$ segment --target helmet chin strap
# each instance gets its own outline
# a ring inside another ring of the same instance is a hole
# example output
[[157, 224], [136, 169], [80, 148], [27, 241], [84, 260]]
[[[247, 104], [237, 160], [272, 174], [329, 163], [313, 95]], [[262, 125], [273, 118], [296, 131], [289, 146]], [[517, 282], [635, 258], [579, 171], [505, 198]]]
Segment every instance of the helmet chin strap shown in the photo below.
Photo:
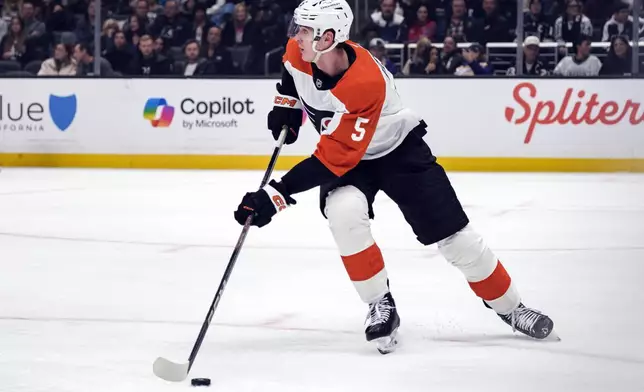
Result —
[[312, 62], [315, 63], [320, 59], [321, 55], [329, 52], [333, 50], [337, 46], [338, 42], [334, 41], [330, 47], [324, 50], [320, 51], [316, 50], [316, 46], [319, 41], [319, 37], [318, 39], [314, 39], [312, 43], [312, 49], [316, 54]]

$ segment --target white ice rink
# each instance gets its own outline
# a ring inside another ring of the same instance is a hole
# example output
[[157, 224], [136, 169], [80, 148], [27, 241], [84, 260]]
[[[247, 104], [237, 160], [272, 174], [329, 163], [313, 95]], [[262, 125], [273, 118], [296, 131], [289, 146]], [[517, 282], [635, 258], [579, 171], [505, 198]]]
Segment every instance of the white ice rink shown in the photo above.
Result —
[[[621, 392], [644, 391], [644, 175], [622, 174], [449, 174], [474, 227], [484, 235], [517, 283], [526, 304], [551, 315], [562, 342], [538, 342], [516, 335], [472, 294], [460, 273], [441, 258], [434, 247], [422, 248], [392, 202], [382, 194], [375, 203], [374, 232], [384, 254], [402, 322], [400, 349], [384, 357], [364, 340], [363, 323], [366, 312], [347, 277], [325, 222], [319, 213], [317, 189], [297, 196], [298, 205], [277, 216], [269, 227], [252, 228], [190, 377], [211, 377], [211, 391], [361, 391], [510, 392], [540, 391]], [[191, 383], [169, 384], [153, 376], [152, 363], [157, 356], [186, 360], [241, 229], [232, 214], [244, 192], [258, 187], [262, 172], [80, 170], [7, 168], [0, 173], [0, 390], [10, 392], [187, 391]]]

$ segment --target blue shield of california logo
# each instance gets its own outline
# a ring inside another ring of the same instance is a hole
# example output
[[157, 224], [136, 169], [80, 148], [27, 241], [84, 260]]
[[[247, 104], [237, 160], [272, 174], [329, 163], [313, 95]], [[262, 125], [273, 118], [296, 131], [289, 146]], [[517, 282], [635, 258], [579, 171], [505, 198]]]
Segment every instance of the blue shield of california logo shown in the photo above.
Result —
[[60, 131], [65, 131], [72, 123], [75, 117], [77, 109], [77, 99], [75, 94], [68, 96], [57, 96], [50, 93], [49, 100], [49, 111], [52, 121]]

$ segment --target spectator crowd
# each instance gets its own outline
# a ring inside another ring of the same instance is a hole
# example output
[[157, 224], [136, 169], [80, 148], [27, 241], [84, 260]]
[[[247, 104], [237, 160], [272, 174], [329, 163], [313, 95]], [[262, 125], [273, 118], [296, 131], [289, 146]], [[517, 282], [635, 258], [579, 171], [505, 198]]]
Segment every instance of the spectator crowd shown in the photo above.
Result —
[[[362, 32], [371, 51], [393, 74], [416, 75], [488, 75], [492, 74], [515, 75], [517, 71], [514, 58], [516, 49], [510, 48], [512, 61], [503, 58], [503, 50], [492, 51], [485, 47], [490, 43], [517, 42], [517, 1], [523, 2], [523, 20], [523, 74], [540, 76], [549, 75], [572, 76], [629, 75], [632, 69], [632, 49], [629, 43], [632, 39], [634, 27], [631, 2], [623, 0], [508, 0], [380, 0], [379, 6]], [[385, 50], [386, 43], [415, 44], [415, 49], [406, 61], [397, 63], [391, 59], [392, 53]], [[542, 43], [549, 43], [551, 55], [547, 59], [542, 56]], [[639, 18], [638, 37], [644, 37], [644, 19]], [[605, 42], [607, 47], [591, 48], [592, 42]]]
[[[258, 75], [279, 72], [288, 23], [299, 0], [103, 0], [99, 11], [95, 0], [0, 0], [0, 74], [55, 76], [91, 76], [98, 66], [101, 76], [240, 75]], [[572, 76], [627, 75], [631, 73], [632, 49], [629, 43], [635, 29], [630, 1], [623, 0], [368, 0], [372, 13], [354, 12], [359, 28], [351, 37], [366, 47], [394, 74], [413, 75], [466, 75], [517, 74], [515, 63], [487, 50], [488, 43], [516, 42], [517, 1], [523, 4], [523, 74]], [[396, 57], [387, 44], [413, 44], [407, 55]], [[555, 57], [544, 59], [542, 52], [543, 43], [553, 42]], [[609, 48], [591, 48], [591, 42], [610, 42]], [[635, 34], [644, 38], [644, 19], [638, 19], [640, 28]], [[94, 58], [96, 45], [100, 45], [100, 58]], [[98, 10], [101, 23], [95, 27], [95, 17]], [[98, 26], [100, 37], [93, 34]], [[361, 8], [366, 2], [359, 0]]]

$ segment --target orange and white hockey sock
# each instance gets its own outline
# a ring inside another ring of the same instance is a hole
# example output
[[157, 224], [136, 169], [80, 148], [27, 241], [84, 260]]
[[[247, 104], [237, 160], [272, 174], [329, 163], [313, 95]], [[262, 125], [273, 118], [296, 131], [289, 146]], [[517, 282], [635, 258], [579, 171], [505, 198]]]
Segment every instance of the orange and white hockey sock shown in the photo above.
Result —
[[375, 242], [371, 246], [357, 253], [349, 255], [342, 255], [342, 259], [346, 270], [350, 278], [362, 300], [366, 303], [370, 303], [382, 297], [388, 292], [387, 281], [387, 273], [384, 264], [384, 260], [380, 250]]
[[456, 234], [438, 242], [438, 248], [445, 258], [462, 272], [475, 294], [482, 299], [499, 314], [507, 314], [516, 308], [521, 301], [520, 296], [511, 278], [501, 263], [485, 243], [482, 237], [468, 225]]
[[368, 203], [364, 194], [355, 187], [351, 186], [345, 186], [335, 190], [328, 195], [326, 201], [325, 214], [348, 275], [360, 297], [366, 303], [370, 303], [382, 297], [389, 291], [387, 283], [387, 275], [382, 254], [371, 234], [370, 223], [368, 213]]

